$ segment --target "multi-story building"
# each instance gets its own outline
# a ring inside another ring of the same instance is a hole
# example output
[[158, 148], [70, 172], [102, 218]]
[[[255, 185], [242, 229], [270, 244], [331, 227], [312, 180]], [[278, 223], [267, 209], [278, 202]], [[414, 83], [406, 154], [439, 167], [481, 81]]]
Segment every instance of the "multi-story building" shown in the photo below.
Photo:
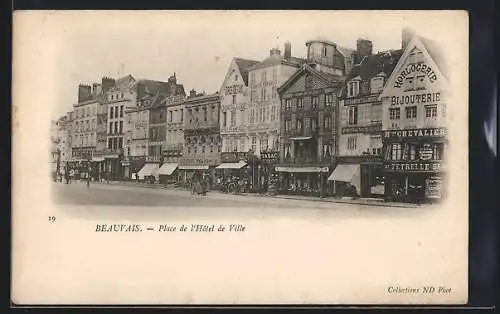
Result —
[[446, 192], [444, 188], [445, 156], [447, 145], [447, 135], [446, 106], [450, 96], [448, 88], [448, 76], [444, 56], [438, 44], [431, 40], [414, 34], [406, 28], [403, 32], [402, 42], [404, 51], [379, 98], [382, 100], [382, 124], [383, 136], [385, 183], [385, 192], [388, 199], [416, 202], [421, 201], [438, 200], [445, 196]]
[[210, 175], [211, 180], [215, 180], [215, 168], [220, 162], [220, 154], [221, 145], [219, 127], [219, 118], [220, 98], [218, 93], [207, 95], [197, 94], [193, 89], [185, 102], [184, 135], [184, 152], [179, 164], [179, 168], [184, 180], [189, 180], [195, 172], [200, 172]]
[[182, 156], [184, 145], [184, 110], [186, 97], [183, 95], [169, 96], [162, 101], [166, 109], [166, 141], [162, 151], [163, 163], [158, 172], [160, 181], [164, 182], [171, 181], [178, 182], [180, 181], [179, 172], [177, 170], [179, 162]]
[[[248, 142], [247, 133], [247, 128], [248, 120], [245, 115], [250, 102], [250, 95], [248, 85], [249, 73], [248, 69], [257, 64], [258, 61], [237, 58], [233, 58], [219, 92], [221, 104], [220, 112], [220, 131], [222, 143], [222, 164], [217, 167], [219, 169], [226, 169], [221, 171], [226, 178], [232, 172], [237, 172], [230, 169], [238, 169], [243, 168], [246, 164], [246, 159], [249, 148], [246, 144]], [[228, 156], [243, 156], [242, 161], [226, 157]]]
[[243, 147], [243, 151], [249, 151], [257, 158], [258, 162], [252, 162], [251, 189], [256, 190], [267, 189], [267, 184], [274, 171], [273, 160], [268, 160], [269, 162], [260, 162], [261, 153], [264, 152], [268, 155], [277, 157], [279, 150], [279, 136], [280, 102], [277, 89], [294, 74], [304, 61], [303, 59], [292, 57], [291, 52], [291, 44], [286, 42], [285, 47], [284, 56], [278, 48], [271, 49], [269, 57], [253, 66], [249, 70], [250, 98], [250, 103], [245, 109], [245, 117], [247, 121], [246, 134], [246, 138], [243, 143], [239, 143], [239, 147]]
[[327, 190], [326, 179], [328, 174], [334, 165], [334, 157], [336, 153], [336, 122], [338, 102], [338, 95], [345, 76], [346, 66], [346, 60], [335, 43], [323, 40], [307, 41], [307, 62], [286, 81], [278, 90], [281, 101], [280, 114], [280, 164], [275, 168], [279, 173], [279, 187], [282, 192], [301, 193], [323, 195]]
[[356, 194], [362, 197], [370, 197], [375, 196], [384, 197], [384, 182], [382, 152], [382, 104], [378, 98], [401, 55], [403, 50], [394, 50], [373, 54], [371, 41], [364, 39], [358, 39], [355, 54], [355, 65], [349, 73], [340, 94], [339, 111], [338, 147], [337, 166], [331, 176], [337, 195], [353, 194], [354, 192], [351, 186], [356, 188]]

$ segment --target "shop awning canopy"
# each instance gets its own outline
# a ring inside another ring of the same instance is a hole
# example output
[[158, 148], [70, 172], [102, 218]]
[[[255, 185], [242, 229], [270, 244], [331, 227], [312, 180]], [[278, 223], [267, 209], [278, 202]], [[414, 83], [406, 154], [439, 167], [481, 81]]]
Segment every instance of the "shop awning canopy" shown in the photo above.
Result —
[[148, 163], [144, 165], [138, 173], [139, 180], [140, 179], [144, 179], [145, 176], [155, 176], [155, 171], [156, 173], [159, 167], [159, 164], [155, 163]]
[[216, 167], [216, 169], [240, 169], [243, 167], [247, 165], [247, 163], [243, 161], [240, 161], [236, 163], [223, 163]]
[[297, 137], [292, 137], [289, 139], [294, 140], [307, 140], [313, 138], [310, 136], [299, 136]]
[[207, 165], [181, 165], [180, 164], [179, 169], [184, 170], [208, 170], [209, 168], [209, 166]]
[[178, 164], [176, 163], [165, 163], [159, 168], [158, 173], [160, 175], [170, 175], [175, 171], [178, 166]]
[[324, 172], [328, 172], [328, 167], [285, 167], [279, 166], [275, 168], [277, 172], [281, 172], [300, 173], [305, 173]]
[[349, 164], [351, 165], [343, 164], [339, 164], [335, 169], [329, 177], [328, 181], [352, 182], [354, 177], [358, 174], [360, 173], [360, 165], [358, 164]]

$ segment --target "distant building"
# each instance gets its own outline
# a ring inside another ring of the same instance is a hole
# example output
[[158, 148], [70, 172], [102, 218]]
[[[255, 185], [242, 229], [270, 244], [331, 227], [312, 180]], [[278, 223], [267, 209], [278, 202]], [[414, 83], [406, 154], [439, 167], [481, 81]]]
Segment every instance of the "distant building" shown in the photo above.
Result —
[[445, 162], [447, 147], [447, 114], [446, 107], [450, 97], [448, 74], [445, 58], [440, 46], [434, 41], [417, 35], [405, 28], [402, 35], [403, 53], [380, 96], [382, 103], [382, 136], [384, 153], [385, 191], [386, 197], [391, 200], [415, 202], [439, 200], [446, 196], [444, 177], [446, 166]]

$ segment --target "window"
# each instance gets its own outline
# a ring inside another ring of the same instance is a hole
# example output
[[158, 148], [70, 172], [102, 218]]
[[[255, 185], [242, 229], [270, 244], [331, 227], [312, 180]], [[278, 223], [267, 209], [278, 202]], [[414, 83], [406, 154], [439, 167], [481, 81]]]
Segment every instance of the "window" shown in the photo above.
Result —
[[311, 129], [313, 132], [316, 131], [317, 127], [317, 118], [311, 118]]
[[323, 56], [325, 56], [326, 58], [327, 54], [327, 48], [325, 44], [323, 47]]
[[348, 124], [351, 125], [356, 125], [358, 122], [358, 107], [356, 106], [352, 107], [351, 106], [348, 110]]
[[401, 158], [402, 151], [401, 150], [401, 144], [399, 143], [395, 143], [397, 144], [392, 144], [391, 149], [391, 160], [400, 160]]
[[276, 115], [276, 107], [274, 104], [271, 109], [271, 121], [275, 121]]
[[409, 144], [409, 159], [412, 160], [416, 160], [416, 144]]
[[390, 116], [390, 120], [399, 120], [400, 118], [400, 108], [390, 108], [389, 111]]
[[297, 119], [296, 122], [298, 132], [299, 131], [303, 130], [302, 129], [303, 121], [301, 119]]
[[415, 56], [415, 62], [418, 63], [423, 63], [424, 61], [424, 59], [423, 52], [419, 50], [420, 51], [416, 51]]
[[123, 138], [119, 138], [118, 141], [118, 148], [121, 148], [119, 149], [123, 148]]
[[426, 118], [433, 118], [437, 117], [437, 105], [426, 105], [425, 108]]
[[205, 151], [205, 145], [203, 145], [202, 148], [202, 152], [204, 155]]
[[325, 106], [329, 107], [334, 105], [334, 98], [335, 94], [332, 93], [330, 94], [325, 95]]
[[329, 116], [325, 116], [324, 119], [324, 129], [330, 129], [331, 127], [331, 117]]
[[273, 86], [272, 89], [272, 98], [273, 100], [277, 99], [277, 90], [276, 86]]
[[442, 160], [443, 158], [443, 148], [444, 148], [442, 143], [434, 143], [433, 146], [433, 159], [436, 160]]
[[236, 124], [236, 111], [234, 108], [231, 112], [231, 125], [233, 128]]
[[350, 150], [355, 150], [357, 146], [357, 137], [355, 136], [351, 136], [349, 137], [348, 138], [347, 145], [347, 149]]
[[291, 130], [290, 120], [285, 120], [284, 123], [285, 132], [287, 132]]
[[184, 113], [183, 109], [180, 109], [180, 121], [183, 122], [183, 111]]
[[252, 139], [252, 151], [255, 152], [256, 150], [256, 142], [257, 140], [255, 136], [253, 136]]
[[370, 85], [370, 81], [366, 80], [363, 80], [361, 83], [361, 94], [368, 94], [370, 90], [369, 91]]
[[123, 132], [123, 121], [120, 121], [119, 124], [119, 133], [122, 134]]
[[115, 122], [114, 125], [114, 132], [115, 134], [118, 133], [118, 122]]
[[328, 158], [332, 155], [333, 151], [333, 146], [330, 144], [324, 144], [323, 147], [323, 155], [321, 156]]
[[227, 123], [227, 112], [223, 112], [223, 127], [226, 127]]
[[235, 74], [234, 79], [235, 82], [238, 81], [238, 74]]
[[359, 93], [359, 82], [360, 81], [357, 80], [349, 82], [348, 87], [348, 97], [354, 97], [358, 95]]
[[199, 120], [199, 109], [197, 108], [195, 108], [195, 121], [198, 122]]
[[261, 76], [261, 82], [266, 82], [267, 80], [267, 75], [266, 71], [262, 71]]
[[263, 136], [261, 139], [260, 144], [260, 150], [263, 151], [267, 150], [268, 146], [268, 140], [267, 136]]
[[287, 110], [291, 110], [292, 104], [292, 100], [290, 99], [286, 99], [285, 102], [285, 109]]
[[312, 96], [311, 100], [312, 106], [313, 109], [318, 108], [319, 102], [319, 97], [317, 96]]
[[[123, 110], [124, 106], [122, 104], [120, 107], [120, 117], [123, 117]], [[123, 93], [122, 96], [123, 98]]]
[[120, 107], [116, 106], [115, 109], [115, 118], [118, 118], [119, 113], [118, 108]]
[[414, 85], [415, 81], [415, 80], [413, 76], [408, 76], [405, 78], [405, 82], [404, 91], [411, 91], [415, 89]]
[[253, 124], [255, 121], [255, 110], [253, 107], [250, 112], [250, 124]]
[[252, 72], [250, 75], [250, 83], [252, 87], [255, 83], [255, 72]]
[[421, 90], [425, 89], [425, 77], [424, 75], [420, 75], [416, 77], [415, 88], [417, 90]]
[[236, 104], [236, 95], [232, 95], [232, 104]]
[[108, 149], [112, 149], [112, 140], [110, 137], [108, 140]]
[[113, 124], [111, 121], [109, 124], [109, 129], [108, 133], [111, 134], [113, 133]]
[[208, 117], [208, 112], [206, 107], [204, 107], [203, 110], [204, 117], [204, 121], [207, 121]]
[[406, 118], [409, 119], [416, 119], [417, 117], [417, 106], [410, 106], [405, 108], [406, 112]]
[[261, 93], [261, 101], [265, 101], [267, 100], [266, 89], [267, 88], [262, 88]]
[[109, 118], [112, 119], [114, 115], [114, 111], [112, 110], [115, 108], [111, 107], [110, 108], [110, 113]]

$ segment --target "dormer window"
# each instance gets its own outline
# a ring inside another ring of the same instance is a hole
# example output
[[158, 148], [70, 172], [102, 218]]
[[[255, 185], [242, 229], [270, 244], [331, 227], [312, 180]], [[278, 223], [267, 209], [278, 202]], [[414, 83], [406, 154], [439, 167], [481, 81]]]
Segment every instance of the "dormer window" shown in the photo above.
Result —
[[381, 75], [374, 77], [371, 79], [370, 86], [371, 93], [374, 94], [382, 92], [384, 83], [384, 77]]
[[359, 80], [353, 80], [348, 83], [348, 97], [354, 97], [358, 95], [359, 93]]

